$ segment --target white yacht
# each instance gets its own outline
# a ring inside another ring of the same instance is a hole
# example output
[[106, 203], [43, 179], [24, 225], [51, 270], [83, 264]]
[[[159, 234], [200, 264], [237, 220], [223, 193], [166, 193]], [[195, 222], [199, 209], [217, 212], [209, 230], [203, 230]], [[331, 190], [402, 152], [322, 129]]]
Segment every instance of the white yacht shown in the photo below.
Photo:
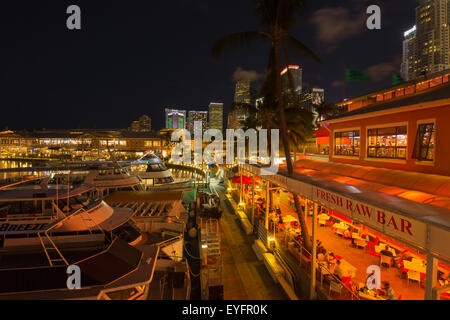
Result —
[[191, 186], [194, 180], [192, 179], [174, 179], [170, 171], [162, 160], [158, 156], [151, 152], [136, 160], [128, 163], [131, 167], [131, 174], [137, 176], [141, 179], [147, 190], [169, 189], [186, 188]]
[[[28, 178], [21, 181], [0, 187], [0, 284], [0, 299], [126, 299], [189, 298], [190, 286], [189, 268], [179, 251], [172, 258], [169, 248], [179, 241], [179, 233], [174, 236], [166, 233], [159, 239], [150, 241], [147, 233], [141, 231], [132, 220], [135, 210], [125, 207], [112, 207], [99, 197], [95, 186], [84, 183], [77, 184], [75, 179], [69, 184], [47, 184], [52, 181], [48, 178]], [[68, 265], [77, 265], [81, 271], [81, 289], [73, 290], [67, 288], [67, 269]], [[157, 270], [159, 280], [152, 284]], [[162, 263], [158, 263], [160, 257], [167, 258]]]

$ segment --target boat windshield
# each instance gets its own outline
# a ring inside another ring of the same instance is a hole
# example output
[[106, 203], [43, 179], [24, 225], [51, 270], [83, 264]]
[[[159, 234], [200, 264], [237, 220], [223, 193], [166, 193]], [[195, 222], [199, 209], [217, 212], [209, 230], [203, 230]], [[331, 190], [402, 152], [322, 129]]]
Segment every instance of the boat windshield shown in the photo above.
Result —
[[141, 234], [140, 231], [133, 221], [129, 220], [129, 221], [117, 228], [113, 230], [113, 234], [120, 238], [128, 243], [130, 243], [134, 241], [138, 238], [139, 238]]
[[155, 172], [166, 171], [167, 169], [167, 167], [162, 163], [156, 163], [154, 164], [149, 164], [148, 163], [146, 172]]

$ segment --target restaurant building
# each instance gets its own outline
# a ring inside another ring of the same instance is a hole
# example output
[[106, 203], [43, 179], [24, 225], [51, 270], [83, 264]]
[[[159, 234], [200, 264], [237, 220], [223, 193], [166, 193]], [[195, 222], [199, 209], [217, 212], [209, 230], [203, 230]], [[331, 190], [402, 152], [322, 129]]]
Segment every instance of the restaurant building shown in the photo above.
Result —
[[8, 131], [0, 132], [0, 158], [5, 159], [69, 159], [90, 160], [102, 158], [109, 158], [109, 153], [108, 148], [115, 153], [118, 158], [125, 159], [133, 158], [143, 155], [145, 152], [152, 151], [158, 154], [162, 154], [163, 144], [160, 134], [153, 132], [134, 132], [123, 130], [47, 130], [28, 132], [23, 131], [21, 132]]
[[[243, 164], [228, 185], [229, 194], [228, 201], [235, 203], [238, 220], [245, 231], [258, 236], [254, 249], [276, 281], [281, 285], [292, 299], [301, 296], [322, 299], [364, 299], [375, 300], [398, 299], [448, 299], [450, 294], [450, 152], [448, 148], [450, 137], [450, 86], [448, 72], [379, 91], [344, 102], [349, 111], [324, 121], [324, 128], [329, 131], [329, 161], [300, 160], [295, 163], [294, 175], [289, 176], [282, 167], [277, 174], [267, 174], [262, 166]], [[303, 216], [313, 244], [310, 251], [303, 246], [302, 233], [294, 201], [297, 196], [302, 209], [299, 214]], [[388, 281], [396, 294], [388, 295], [386, 290], [367, 288], [367, 280], [373, 270], [382, 282]], [[334, 262], [323, 256], [334, 252]]]

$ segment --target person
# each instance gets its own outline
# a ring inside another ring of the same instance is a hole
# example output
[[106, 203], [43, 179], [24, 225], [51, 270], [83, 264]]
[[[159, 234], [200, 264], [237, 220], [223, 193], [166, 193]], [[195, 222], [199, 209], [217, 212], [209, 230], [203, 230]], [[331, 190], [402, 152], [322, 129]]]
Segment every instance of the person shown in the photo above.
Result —
[[339, 280], [343, 280], [342, 279], [345, 275], [345, 270], [341, 264], [341, 261], [339, 260], [337, 260], [335, 270], [334, 268], [334, 273]]
[[386, 281], [385, 283], [384, 281], [384, 285], [383, 289], [385, 293], [384, 295], [387, 296], [387, 300], [396, 300], [396, 295], [393, 289], [390, 285], [390, 283]]
[[345, 230], [343, 234], [345, 238], [350, 239], [352, 237], [351, 234], [350, 228], [349, 228]]
[[327, 253], [326, 258], [327, 262], [328, 261], [330, 269], [336, 262], [336, 259], [333, 252], [330, 252], [329, 256]]
[[324, 252], [320, 252], [317, 254], [317, 258], [319, 262], [327, 261], [325, 259], [326, 249]]

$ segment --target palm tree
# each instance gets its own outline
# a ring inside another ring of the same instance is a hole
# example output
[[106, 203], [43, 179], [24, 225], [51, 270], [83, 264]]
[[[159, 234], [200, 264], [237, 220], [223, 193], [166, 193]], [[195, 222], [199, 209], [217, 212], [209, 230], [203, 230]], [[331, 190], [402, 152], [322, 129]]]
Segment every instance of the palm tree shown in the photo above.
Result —
[[[322, 62], [307, 46], [292, 36], [289, 32], [295, 25], [299, 14], [304, 11], [306, 0], [253, 0], [256, 5], [256, 11], [259, 18], [261, 30], [237, 32], [226, 35], [217, 40], [212, 49], [212, 53], [214, 57], [220, 57], [225, 51], [239, 46], [252, 44], [260, 41], [269, 42], [271, 46], [267, 71], [266, 79], [263, 85], [262, 93], [267, 100], [265, 114], [265, 121], [267, 126], [268, 132], [270, 132], [269, 121], [275, 110], [271, 106], [277, 104], [279, 113], [281, 128], [281, 137], [285, 152], [288, 175], [293, 175], [293, 166], [290, 154], [289, 142], [284, 100], [282, 92], [281, 71], [281, 62], [280, 49], [283, 48], [286, 63], [288, 63], [288, 46], [293, 48], [320, 63]], [[305, 220], [298, 196], [294, 195], [295, 204], [299, 220], [302, 230], [304, 245], [309, 251], [312, 247]], [[289, 73], [290, 82], [292, 87], [292, 78]]]

